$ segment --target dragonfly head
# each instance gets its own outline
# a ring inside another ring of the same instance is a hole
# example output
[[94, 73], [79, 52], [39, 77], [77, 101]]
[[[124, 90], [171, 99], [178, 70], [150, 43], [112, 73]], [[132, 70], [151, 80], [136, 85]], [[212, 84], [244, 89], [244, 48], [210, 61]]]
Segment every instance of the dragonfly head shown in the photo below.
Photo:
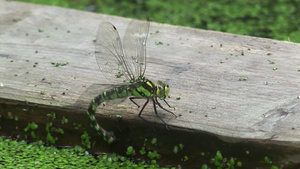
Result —
[[168, 85], [163, 83], [164, 82], [158, 81], [156, 85], [156, 95], [159, 99], [164, 100], [169, 94], [169, 87]]

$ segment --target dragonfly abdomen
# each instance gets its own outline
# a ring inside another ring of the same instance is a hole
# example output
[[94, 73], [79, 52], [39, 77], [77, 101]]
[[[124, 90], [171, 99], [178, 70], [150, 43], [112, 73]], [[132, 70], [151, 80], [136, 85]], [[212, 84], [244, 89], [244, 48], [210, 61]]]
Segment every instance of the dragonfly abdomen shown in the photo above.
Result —
[[134, 95], [135, 96], [141, 97], [145, 97], [145, 92], [147, 95], [147, 90], [142, 87], [141, 83], [134, 83], [136, 84], [125, 85], [117, 87], [115, 87], [112, 89], [104, 92], [95, 97], [91, 102], [88, 108], [88, 109], [87, 113], [92, 123], [93, 128], [95, 128], [95, 130], [99, 132], [99, 136], [101, 133], [106, 141], [107, 139], [109, 143], [113, 142], [115, 139], [113, 132], [106, 131], [106, 130], [99, 125], [95, 117], [95, 113], [97, 109], [98, 106], [102, 103], [113, 99], [122, 98]]
[[106, 131], [106, 130], [99, 125], [95, 117], [95, 113], [97, 109], [98, 106], [102, 103], [106, 101], [114, 99], [127, 97], [130, 95], [132, 95], [130, 86], [119, 86], [121, 87], [116, 87], [110, 90], [104, 92], [95, 97], [89, 105], [87, 113], [89, 117], [92, 122], [92, 125], [98, 133], [100, 136], [102, 133], [104, 140], [106, 140], [110, 143], [114, 141], [115, 139], [113, 132]]

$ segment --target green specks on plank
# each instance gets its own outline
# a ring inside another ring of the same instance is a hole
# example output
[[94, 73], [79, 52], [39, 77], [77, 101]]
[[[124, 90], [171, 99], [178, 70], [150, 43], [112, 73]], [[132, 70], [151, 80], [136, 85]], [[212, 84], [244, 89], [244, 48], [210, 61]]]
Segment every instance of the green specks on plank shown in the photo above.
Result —
[[54, 67], [65, 66], [69, 64], [68, 62], [59, 62], [61, 63], [57, 62], [53, 62], [51, 63]]
[[156, 45], [163, 45], [163, 43], [159, 41], [160, 42], [155, 42]]
[[114, 116], [118, 119], [122, 119], [122, 116], [120, 115], [116, 115]]
[[275, 64], [275, 62], [270, 60], [268, 60], [269, 64]]
[[116, 75], [116, 78], [120, 78], [125, 75], [123, 74], [125, 73], [120, 72], [119, 71]]
[[241, 77], [240, 76], [239, 81], [245, 81], [249, 78], [245, 77]]

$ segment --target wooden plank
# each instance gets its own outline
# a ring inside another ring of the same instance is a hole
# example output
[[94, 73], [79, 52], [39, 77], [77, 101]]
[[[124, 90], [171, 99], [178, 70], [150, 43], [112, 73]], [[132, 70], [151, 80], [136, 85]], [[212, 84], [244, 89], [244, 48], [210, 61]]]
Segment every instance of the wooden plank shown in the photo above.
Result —
[[[154, 81], [161, 80], [168, 83], [171, 88], [169, 104], [176, 107], [175, 113], [182, 115], [175, 119], [172, 115], [163, 112], [159, 112], [172, 129], [181, 128], [197, 132], [206, 132], [211, 133], [226, 141], [235, 142], [242, 140], [264, 140], [294, 147], [300, 147], [300, 101], [299, 97], [300, 77], [300, 45], [294, 43], [222, 33], [156, 23], [152, 21], [147, 45], [148, 61], [146, 76]], [[78, 102], [78, 98], [93, 84], [108, 83], [101, 73], [94, 57], [94, 42], [99, 23], [109, 21], [117, 27], [122, 36], [130, 20], [123, 18], [53, 7], [42, 6], [12, 2], [0, 1], [0, 83], [4, 86], [0, 87], [0, 95], [1, 99], [35, 103], [48, 106], [71, 107]], [[115, 114], [121, 114], [123, 118], [132, 121], [141, 121], [137, 116], [138, 109], [126, 100], [123, 104], [111, 104], [111, 108], [101, 111], [102, 117], [108, 119]], [[160, 123], [149, 106], [144, 117], [153, 121]], [[85, 108], [88, 103], [98, 93], [94, 93], [82, 100], [81, 107]], [[54, 67], [51, 62], [68, 62], [69, 65], [61, 67]], [[239, 81], [243, 77], [248, 79], [245, 81]], [[157, 46], [155, 42], [163, 42]], [[175, 99], [180, 96], [180, 100]], [[80, 112], [84, 113], [84, 109]]]

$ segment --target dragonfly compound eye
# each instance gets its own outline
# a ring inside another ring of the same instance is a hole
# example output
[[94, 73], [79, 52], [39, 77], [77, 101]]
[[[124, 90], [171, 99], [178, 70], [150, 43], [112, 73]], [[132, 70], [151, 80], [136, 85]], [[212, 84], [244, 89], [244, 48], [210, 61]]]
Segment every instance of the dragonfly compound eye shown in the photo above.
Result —
[[164, 90], [165, 92], [165, 96], [166, 98], [169, 94], [169, 87], [170, 86], [166, 85]]
[[158, 97], [162, 100], [164, 100], [169, 94], [169, 86], [160, 81], [158, 81], [156, 85], [157, 86], [156, 95]]

